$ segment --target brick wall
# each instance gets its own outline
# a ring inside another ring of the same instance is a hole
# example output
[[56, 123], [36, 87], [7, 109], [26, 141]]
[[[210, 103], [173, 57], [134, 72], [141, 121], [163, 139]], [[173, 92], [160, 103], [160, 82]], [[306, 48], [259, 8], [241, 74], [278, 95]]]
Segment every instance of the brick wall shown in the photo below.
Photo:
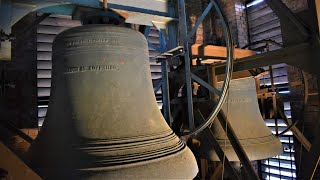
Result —
[[235, 8], [235, 17], [237, 33], [237, 44], [240, 48], [248, 44], [248, 29], [246, 13], [245, 4], [237, 0], [235, 3], [234, 10]]
[[[238, 47], [242, 47], [248, 43], [248, 34], [245, 8], [244, 3], [240, 0], [221, 0], [220, 2], [224, 11], [231, 29], [234, 42]], [[219, 16], [213, 8], [205, 19], [199, 27], [193, 40], [194, 43], [205, 44], [212, 44], [216, 45], [225, 46], [225, 41], [223, 33], [223, 28], [221, 24], [221, 20]], [[200, 16], [207, 6], [209, 1], [186, 0], [186, 11], [187, 15], [188, 33], [191, 29], [193, 27]]]
[[[222, 30], [222, 26], [220, 22], [220, 18], [219, 17], [213, 8], [206, 17], [201, 24], [197, 30], [196, 34], [193, 38], [193, 43], [204, 44], [225, 45]], [[187, 16], [188, 32], [190, 32], [192, 28], [195, 24], [202, 13], [208, 5], [210, 1], [186, 0], [186, 12]]]

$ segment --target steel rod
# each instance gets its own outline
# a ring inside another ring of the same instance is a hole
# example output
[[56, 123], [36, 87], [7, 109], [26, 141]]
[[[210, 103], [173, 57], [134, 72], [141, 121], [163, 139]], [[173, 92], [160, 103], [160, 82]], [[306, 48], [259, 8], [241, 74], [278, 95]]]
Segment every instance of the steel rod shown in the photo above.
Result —
[[[186, 84], [185, 84], [187, 91], [186, 97], [187, 95], [188, 117], [189, 129], [194, 129], [194, 121], [193, 102], [192, 96], [191, 77], [191, 69], [190, 64], [191, 66], [190, 55], [189, 57], [190, 54], [188, 41], [184, 41], [184, 47], [185, 55], [184, 53], [185, 72], [185, 78]], [[182, 24], [183, 28], [182, 35], [184, 38], [184, 40], [187, 36], [187, 24], [186, 15], [185, 2], [184, 0], [180, 0], [180, 15], [182, 18]]]
[[[162, 86], [162, 97], [163, 105], [162, 109], [163, 111], [163, 115], [169, 126], [170, 125], [171, 125], [170, 103], [169, 90], [168, 70], [168, 65], [167, 61], [162, 61], [161, 64]], [[166, 33], [164, 29], [160, 29], [159, 31], [160, 43], [160, 53], [163, 53], [167, 51], [167, 44], [165, 35]]]
[[217, 89], [212, 86], [194, 74], [192, 72], [191, 75], [192, 79], [193, 79], [209, 90], [210, 92], [219, 96], [221, 96], [221, 92]]

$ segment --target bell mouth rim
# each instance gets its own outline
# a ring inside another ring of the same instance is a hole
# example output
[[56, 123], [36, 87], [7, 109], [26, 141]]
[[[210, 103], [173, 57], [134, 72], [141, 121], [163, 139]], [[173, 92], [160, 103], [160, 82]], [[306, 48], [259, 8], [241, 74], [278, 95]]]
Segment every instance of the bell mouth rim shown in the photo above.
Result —
[[[238, 139], [241, 145], [243, 146], [247, 146], [263, 144], [268, 144], [275, 141], [279, 141], [279, 139], [273, 134], [269, 134], [271, 135], [261, 137], [251, 138], [242, 139]], [[223, 146], [225, 147], [232, 146], [229, 140], [230, 139], [217, 139], [222, 148]]]
[[[278, 155], [282, 154], [284, 152], [282, 143], [281, 143], [279, 139], [275, 138], [274, 140], [267, 142], [259, 144], [243, 145], [240, 143], [244, 149], [250, 161], [260, 160], [269, 158]], [[236, 161], [234, 162], [240, 161], [238, 157], [233, 149], [231, 143], [230, 146], [224, 146], [224, 144], [220, 144], [222, 149], [226, 155], [229, 161]], [[220, 160], [214, 150], [202, 153], [202, 157], [203, 156], [213, 161], [220, 161]], [[260, 145], [263, 144], [263, 146]]]
[[[157, 178], [161, 177], [161, 179], [193, 179], [197, 175], [198, 171], [198, 167], [195, 158], [190, 150], [187, 146], [183, 144], [183, 148], [176, 152], [172, 154], [163, 156], [163, 157], [145, 161], [118, 166], [105, 167], [93, 168], [87, 168], [74, 170], [72, 174], [67, 176], [73, 176], [77, 177], [90, 176], [90, 178], [97, 176], [109, 179], [126, 179], [130, 178], [139, 179], [148, 179]], [[46, 169], [42, 167], [42, 172], [46, 171]], [[56, 178], [60, 175], [54, 174]], [[61, 176], [64, 176], [63, 171]], [[171, 171], [171, 173], [167, 172]]]
[[129, 168], [142, 165], [146, 165], [150, 163], [153, 163], [170, 159], [173, 157], [181, 155], [185, 151], [187, 150], [187, 146], [185, 145], [184, 144], [182, 148], [181, 146], [181, 149], [175, 152], [170, 154], [171, 155], [164, 155], [160, 157], [155, 158], [148, 160], [143, 160], [138, 162], [123, 164], [124, 165], [119, 165], [103, 167], [98, 167], [84, 168], [80, 168], [75, 171], [77, 171], [81, 172], [84, 171], [99, 171], [106, 170], [111, 171], [116, 170], [120, 170], [124, 168]]

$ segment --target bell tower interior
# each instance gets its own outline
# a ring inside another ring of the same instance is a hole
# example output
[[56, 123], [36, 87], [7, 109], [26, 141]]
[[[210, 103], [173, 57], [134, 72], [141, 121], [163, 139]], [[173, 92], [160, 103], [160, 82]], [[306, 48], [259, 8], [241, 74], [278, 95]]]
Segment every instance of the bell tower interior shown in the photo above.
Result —
[[241, 179], [245, 180], [320, 179], [320, 95], [320, 61], [320, 0], [102, 0], [85, 1], [81, 0], [0, 0], [0, 180], [81, 179], [195, 179], [208, 180]]

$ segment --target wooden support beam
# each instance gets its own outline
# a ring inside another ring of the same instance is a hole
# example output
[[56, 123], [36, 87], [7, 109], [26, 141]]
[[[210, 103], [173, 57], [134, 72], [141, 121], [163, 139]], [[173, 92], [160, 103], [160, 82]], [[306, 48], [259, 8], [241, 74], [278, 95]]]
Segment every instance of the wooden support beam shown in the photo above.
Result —
[[108, 8], [108, 0], [103, 0], [103, 8], [106, 9]]
[[208, 170], [208, 163], [206, 159], [200, 159], [201, 163], [201, 180], [205, 180], [206, 178], [206, 177]]
[[[215, 57], [226, 58], [227, 53], [226, 49], [227, 48], [223, 46], [205, 45], [199, 44], [195, 44], [193, 45], [192, 46], [192, 55], [196, 57], [205, 57], [203, 56], [210, 57]], [[234, 58], [236, 59], [254, 55], [256, 54], [254, 51], [242, 49], [235, 48], [234, 51]]]
[[0, 167], [7, 171], [8, 175], [3, 179], [15, 179], [34, 180], [41, 180], [40, 176], [39, 176], [31, 169], [19, 158], [10, 150], [2, 143], [0, 141], [0, 152], [1, 156]]
[[[235, 71], [239, 71], [266, 66], [284, 63], [286, 63], [293, 66], [298, 67], [304, 70], [313, 74], [319, 74], [320, 72], [317, 67], [320, 67], [320, 61], [318, 61], [319, 53], [317, 46], [313, 46], [308, 43], [302, 43], [300, 44], [284, 48], [277, 50], [242, 58], [235, 60], [233, 69], [235, 73]], [[225, 63], [221, 63], [212, 65], [212, 66], [216, 67], [216, 73], [217, 75], [225, 73]], [[300, 60], [303, 59], [303, 62]]]

